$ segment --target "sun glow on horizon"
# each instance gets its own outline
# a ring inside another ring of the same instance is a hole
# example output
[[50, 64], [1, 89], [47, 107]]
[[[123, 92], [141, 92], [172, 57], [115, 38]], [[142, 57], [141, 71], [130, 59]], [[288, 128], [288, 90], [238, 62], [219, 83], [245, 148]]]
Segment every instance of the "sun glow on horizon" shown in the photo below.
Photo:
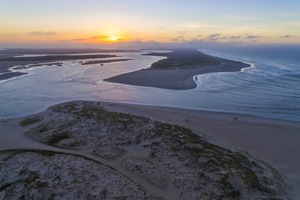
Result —
[[124, 40], [125, 37], [124, 36], [121, 32], [121, 31], [116, 28], [109, 28], [111, 29], [102, 30], [98, 31], [101, 33], [99, 37], [101, 42], [108, 44], [118, 43], [119, 42], [123, 40]]
[[[18, 47], [45, 46], [54, 47], [79, 46], [77, 47], [104, 45], [134, 46], [138, 47], [173, 44], [177, 45], [236, 44], [247, 45], [260, 44], [295, 44], [300, 45], [300, 15], [298, 9], [300, 5], [300, 0], [290, 0], [288, 4], [283, 1], [278, 0], [274, 3], [270, 4], [273, 0], [243, 2], [236, 0], [228, 0], [235, 3], [215, 3], [211, 1], [194, 1], [190, 4], [183, 1], [173, 1], [169, 0], [161, 1], [156, 0], [150, 1], [131, 1], [127, 0], [119, 1], [111, 1], [93, 0], [88, 4], [78, 0], [71, 4], [66, 0], [43, 1], [33, 0], [27, 0], [23, 2], [1, 0], [0, 11], [0, 47]], [[176, 12], [180, 7], [181, 15]], [[57, 10], [56, 14], [52, 10]]]
[[110, 36], [109, 35], [108, 40], [112, 42], [115, 42], [121, 39], [117, 36]]

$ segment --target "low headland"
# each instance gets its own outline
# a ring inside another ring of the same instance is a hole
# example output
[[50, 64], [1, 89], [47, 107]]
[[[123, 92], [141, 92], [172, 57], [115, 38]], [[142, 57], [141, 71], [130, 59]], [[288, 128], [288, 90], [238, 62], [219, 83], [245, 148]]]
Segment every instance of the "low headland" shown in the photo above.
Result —
[[[73, 101], [52, 106], [45, 111], [28, 117], [7, 120], [0, 122], [1, 139], [0, 144], [0, 157], [2, 174], [0, 178], [0, 196], [6, 199], [24, 198], [28, 199], [51, 198], [58, 197], [62, 198], [87, 199], [206, 199], [293, 199], [291, 182], [295, 189], [299, 189], [299, 175], [299, 168], [296, 167], [300, 151], [295, 151], [299, 137], [300, 126], [295, 123], [272, 120], [243, 115], [237, 115], [233, 118], [231, 114], [206, 112], [158, 107], [100, 102]], [[281, 136], [284, 131], [285, 137]]]
[[156, 53], [142, 54], [148, 56], [161, 56], [165, 58], [154, 63], [148, 68], [124, 74], [118, 75], [104, 80], [106, 81], [125, 84], [139, 86], [153, 87], [166, 89], [181, 90], [192, 89], [196, 87], [197, 85], [193, 79], [194, 75], [217, 72], [232, 72], [241, 70], [243, 68], [249, 67], [249, 65], [241, 62], [226, 59], [210, 56], [196, 50], [174, 50], [169, 53]]

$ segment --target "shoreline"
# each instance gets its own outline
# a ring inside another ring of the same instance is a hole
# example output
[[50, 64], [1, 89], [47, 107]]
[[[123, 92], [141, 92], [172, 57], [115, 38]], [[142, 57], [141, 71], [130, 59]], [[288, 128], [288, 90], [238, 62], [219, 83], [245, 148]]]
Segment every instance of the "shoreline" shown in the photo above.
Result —
[[[225, 115], [229, 115], [233, 116], [238, 115], [242, 115], [255, 117], [268, 120], [282, 121], [285, 122], [298, 123], [300, 119], [294, 117], [293, 115], [291, 116], [282, 115], [278, 116], [272, 116], [272, 114], [264, 115], [260, 113], [252, 112], [246, 112], [242, 110], [238, 110], [234, 109], [230, 110], [220, 109], [199, 108], [183, 106], [158, 105], [147, 103], [139, 103], [128, 101], [121, 101], [110, 99], [101, 99], [97, 100], [93, 99], [79, 99], [69, 98], [71, 99], [67, 99], [60, 101], [56, 101], [46, 105], [41, 108], [29, 111], [28, 112], [27, 110], [25, 114], [16, 114], [8, 116], [4, 116], [0, 117], [0, 121], [9, 119], [22, 118], [28, 116], [34, 115], [35, 113], [39, 113], [44, 111], [50, 107], [56, 105], [68, 102], [76, 101], [101, 102], [109, 102], [115, 104], [121, 104], [130, 105], [141, 106], [159, 108], [174, 109], [191, 111], [198, 112], [217, 113]], [[236, 112], [239, 111], [241, 112]]]
[[87, 61], [87, 64], [96, 64], [116, 62], [128, 61], [128, 59], [118, 59], [120, 57], [116, 55], [103, 54], [89, 55], [70, 55], [66, 54], [56, 55], [46, 55], [35, 57], [14, 57], [8, 54], [6, 57], [0, 57], [0, 81], [11, 79], [11, 78], [23, 75], [28, 73], [24, 73], [11, 70], [13, 68], [17, 66], [20, 66], [16, 68], [18, 68], [22, 69], [23, 66], [28, 65], [30, 66], [27, 68], [35, 67], [44, 66], [42, 65], [50, 66], [55, 64], [59, 66], [60, 66], [62, 61], [77, 60], [95, 59], [110, 58], [115, 58], [117, 59], [104, 60], [101, 61], [97, 60], [91, 60]]
[[[153, 87], [166, 89], [181, 90], [194, 89], [192, 88], [198, 87], [193, 78], [195, 75], [218, 72], [234, 72], [250, 66], [246, 63], [240, 62], [212, 56], [202, 53], [197, 50], [175, 50], [168, 53], [158, 53], [142, 54], [145, 56], [162, 56], [166, 58], [154, 63], [148, 68], [115, 76], [103, 80], [105, 81], [137, 86]], [[37, 57], [10, 57], [8, 53], [5, 57], [1, 57], [0, 60], [1, 67], [0, 72], [4, 74], [0, 77], [0, 81], [6, 80], [15, 77], [20, 76], [27, 73], [20, 73], [9, 70], [13, 67], [18, 65], [22, 66], [27, 65], [40, 65], [40, 63], [57, 62], [67, 60], [89, 59], [98, 58], [102, 58], [119, 57], [115, 55], [108, 55], [104, 54], [98, 55], [69, 55], [65, 54], [55, 55], [45, 55]], [[128, 61], [128, 59], [112, 59], [108, 61], [93, 61], [93, 60], [81, 63], [82, 65], [89, 64], [97, 64], [122, 61]]]
[[166, 58], [160, 60], [154, 63], [148, 68], [132, 72], [127, 73], [104, 79], [104, 81], [124, 84], [136, 86], [151, 87], [166, 89], [177, 90], [184, 90], [193, 89], [197, 87], [197, 85], [193, 77], [197, 75], [204, 74], [219, 72], [234, 72], [239, 71], [244, 68], [250, 67], [250, 65], [246, 63], [212, 56], [203, 53], [197, 50], [175, 50], [169, 53], [158, 53], [142, 54], [145, 56], [162, 56]]
[[[120, 103], [116, 103], [93, 101], [71, 101], [67, 103], [80, 103], [91, 102], [100, 106], [112, 112], [117, 112], [134, 115], [147, 117], [154, 121], [160, 121], [178, 125], [189, 128], [203, 137], [209, 142], [213, 144], [219, 145], [228, 149], [246, 152], [255, 157], [266, 162], [276, 169], [287, 180], [289, 184], [294, 186], [294, 191], [296, 196], [300, 196], [300, 170], [297, 166], [300, 153], [297, 142], [300, 138], [299, 132], [300, 128], [300, 124], [290, 121], [276, 120], [240, 114], [230, 114], [226, 113], [202, 111], [150, 106], [139, 105]], [[24, 128], [22, 128], [18, 125], [20, 121], [27, 117], [10, 119], [6, 122], [0, 120], [0, 133], [10, 132], [10, 134], [3, 136], [0, 142], [0, 150], [38, 148], [42, 147], [41, 144], [31, 141], [22, 134], [20, 139], [20, 134], [24, 132]], [[53, 119], [56, 117], [49, 114], [49, 109], [54, 107], [58, 104], [50, 106], [46, 111], [44, 111], [30, 116], [40, 115], [45, 118], [49, 117]]]

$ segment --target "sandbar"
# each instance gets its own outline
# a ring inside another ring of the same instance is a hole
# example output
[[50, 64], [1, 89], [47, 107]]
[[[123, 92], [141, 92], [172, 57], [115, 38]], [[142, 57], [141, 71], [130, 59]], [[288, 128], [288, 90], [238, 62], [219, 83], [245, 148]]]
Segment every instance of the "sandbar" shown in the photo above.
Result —
[[[18, 76], [20, 76], [27, 73], [15, 72], [9, 69], [13, 68], [11, 67], [20, 66], [15, 68], [16, 69], [21, 69], [26, 65], [28, 65], [27, 68], [37, 67], [45, 65], [47, 66], [51, 66], [55, 65], [58, 66], [62, 66], [62, 62], [60, 61], [75, 60], [96, 59], [107, 58], [111, 58], [120, 57], [116, 55], [101, 54], [93, 55], [68, 55], [60, 54], [50, 55], [34, 56], [16, 57], [9, 54], [3, 54], [3, 57], [0, 57], [0, 81], [3, 80], [9, 79]], [[115, 62], [126, 61], [129, 59], [112, 59], [110, 60], [100, 61], [94, 60], [96, 61], [89, 61], [85, 62], [88, 64], [107, 63]], [[36, 53], [36, 51], [31, 51], [29, 49], [28, 52], [34, 52]], [[27, 52], [28, 51], [23, 50], [19, 52]], [[6, 53], [10, 52], [8, 49]], [[54, 51], [52, 52], [56, 52], [58, 51]], [[48, 50], [51, 52], [53, 51]]]
[[169, 53], [157, 53], [143, 54], [146, 56], [160, 56], [167, 57], [152, 64], [149, 68], [136, 71], [115, 76], [110, 78], [104, 79], [104, 81], [119, 83], [138, 86], [153, 87], [166, 89], [181, 90], [192, 89], [196, 87], [197, 85], [193, 79], [194, 75], [217, 72], [233, 72], [241, 70], [243, 68], [249, 67], [249, 65], [241, 62], [220, 58], [207, 55], [196, 50], [175, 50]]

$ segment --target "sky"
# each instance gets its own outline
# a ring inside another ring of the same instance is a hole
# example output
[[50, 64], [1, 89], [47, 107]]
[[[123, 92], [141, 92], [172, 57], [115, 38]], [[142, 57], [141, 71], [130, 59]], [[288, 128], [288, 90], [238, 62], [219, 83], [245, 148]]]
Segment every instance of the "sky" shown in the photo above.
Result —
[[0, 0], [0, 48], [19, 47], [104, 47], [137, 47], [179, 45], [207, 45], [211, 44], [218, 45], [234, 44], [239, 45], [270, 44], [300, 44], [300, 0], [292, 0], [286, 1], [278, 0], [177, 0], [49, 0]]

